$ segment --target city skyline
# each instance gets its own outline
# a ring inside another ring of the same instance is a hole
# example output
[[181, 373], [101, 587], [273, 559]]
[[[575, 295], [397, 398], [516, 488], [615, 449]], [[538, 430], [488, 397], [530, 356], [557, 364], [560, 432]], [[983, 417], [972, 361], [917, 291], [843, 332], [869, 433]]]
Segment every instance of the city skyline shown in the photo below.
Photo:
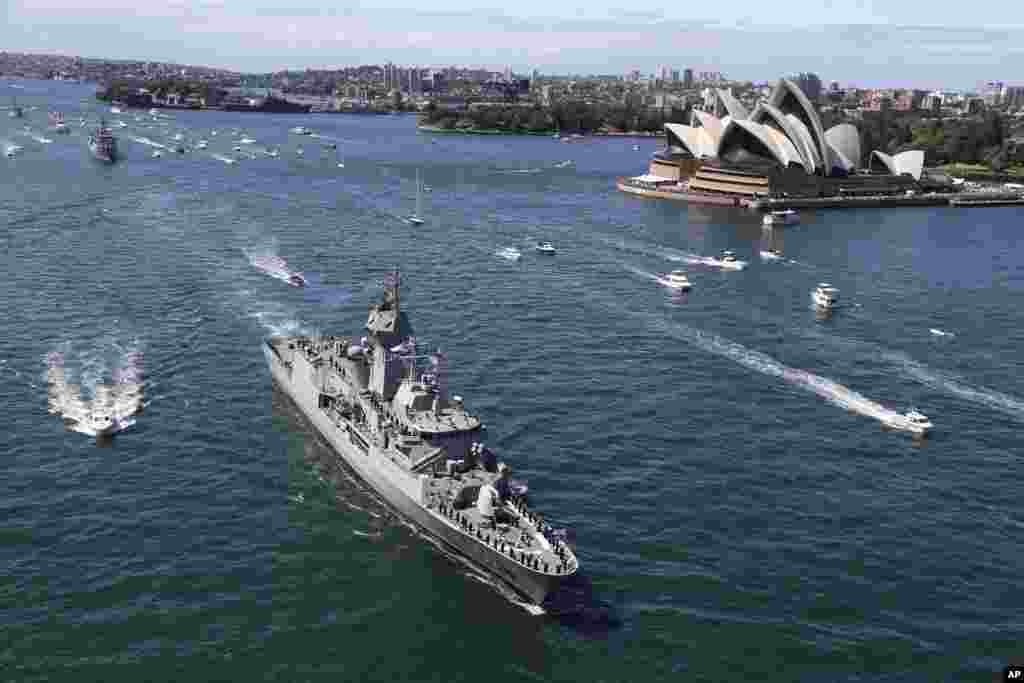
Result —
[[1015, 82], [1011, 75], [1024, 70], [1024, 11], [1011, 4], [998, 7], [1007, 24], [999, 28], [970, 27], [971, 19], [981, 15], [977, 7], [943, 10], [944, 25], [926, 26], [905, 23], [929, 7], [918, 0], [892, 8], [869, 0], [850, 6], [792, 3], [770, 17], [776, 22], [791, 18], [795, 24], [763, 24], [755, 15], [767, 16], [765, 6], [739, 1], [714, 20], [686, 18], [667, 10], [637, 7], [628, 12], [594, 6], [584, 11], [566, 7], [558, 17], [534, 1], [517, 6], [521, 16], [511, 17], [496, 9], [457, 10], [442, 3], [429, 11], [379, 5], [371, 9], [331, 6], [316, 1], [299, 7], [280, 7], [266, 1], [214, 0], [182, 1], [159, 7], [139, 7], [124, 0], [100, 0], [86, 11], [68, 0], [13, 0], [8, 9], [9, 20], [0, 32], [5, 51], [70, 54], [90, 57], [178, 62], [252, 73], [379, 64], [438, 66], [455, 64], [528, 74], [535, 70], [551, 75], [657, 73], [663, 67], [723, 72], [729, 79], [767, 82], [780, 73], [815, 72], [826, 82], [837, 80], [844, 86], [974, 90], [987, 81]]

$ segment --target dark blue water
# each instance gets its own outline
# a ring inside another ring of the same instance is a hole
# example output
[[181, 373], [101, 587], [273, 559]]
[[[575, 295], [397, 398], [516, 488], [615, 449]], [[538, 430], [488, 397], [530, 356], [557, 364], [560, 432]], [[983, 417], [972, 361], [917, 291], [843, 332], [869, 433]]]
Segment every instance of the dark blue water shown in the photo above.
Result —
[[[20, 156], [0, 161], [4, 276], [0, 281], [0, 402], [5, 418], [0, 489], [0, 664], [4, 680], [557, 681], [854, 681], [985, 680], [1024, 651], [1024, 591], [1020, 579], [1024, 508], [1017, 483], [1024, 412], [1021, 212], [1014, 208], [804, 213], [802, 224], [765, 234], [756, 215], [635, 199], [614, 191], [614, 176], [641, 170], [657, 143], [608, 140], [571, 144], [534, 138], [417, 135], [412, 117], [285, 116], [179, 112], [165, 129], [140, 128], [131, 111], [118, 134], [125, 159], [110, 168], [91, 161], [76, 113], [95, 110], [90, 87], [21, 81], [18, 103], [40, 106], [23, 121], [0, 120], [0, 142], [24, 146]], [[584, 575], [539, 618], [530, 616], [394, 518], [330, 453], [286, 401], [273, 392], [258, 344], [266, 334], [292, 331], [358, 333], [384, 272], [396, 264], [404, 273], [403, 301], [420, 339], [449, 352], [452, 387], [488, 422], [490, 442], [529, 484], [537, 506], [575, 532]], [[137, 423], [104, 448], [46, 412], [45, 357], [64, 352], [69, 378], [89, 392], [131, 350], [145, 358], [146, 406]], [[292, 288], [252, 267], [257, 254], [277, 254], [314, 280], [309, 292]], [[937, 424], [925, 442], [882, 425], [914, 405]], [[210, 154], [233, 157], [232, 127], [282, 155], [228, 164]], [[816, 318], [808, 294], [822, 280], [839, 287], [846, 305], [828, 319]], [[167, 145], [176, 132], [211, 149], [155, 159], [137, 136]], [[695, 289], [675, 297], [651, 277], [685, 267]], [[423, 196], [425, 225], [413, 228], [400, 220], [414, 208], [416, 169], [433, 190]], [[72, 135], [44, 133], [48, 107], [68, 112]], [[728, 272], [699, 261], [734, 249], [748, 267]], [[757, 252], [770, 244], [784, 251], [783, 261], [763, 262]], [[494, 256], [505, 245], [524, 250], [519, 264]], [[301, 139], [286, 131], [301, 123], [325, 136]], [[554, 258], [532, 252], [538, 238], [556, 243]]]

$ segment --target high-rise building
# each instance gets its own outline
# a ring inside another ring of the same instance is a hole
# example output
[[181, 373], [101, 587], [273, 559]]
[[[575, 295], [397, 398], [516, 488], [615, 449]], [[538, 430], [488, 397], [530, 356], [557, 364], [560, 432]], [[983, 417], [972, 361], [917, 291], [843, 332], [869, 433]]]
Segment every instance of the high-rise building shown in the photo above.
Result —
[[683, 73], [683, 87], [686, 89], [692, 89], [694, 86], [694, 73], [692, 68], [686, 68]]
[[398, 89], [397, 76], [397, 70], [394, 64], [390, 62], [386, 62], [384, 69], [384, 87], [386, 91], [390, 91], [394, 89]]
[[504, 73], [504, 80], [507, 84], [512, 82], [512, 69], [510, 65], [506, 67]]
[[673, 69], [671, 72], [671, 83], [678, 83], [680, 80], [680, 71], [677, 69]]

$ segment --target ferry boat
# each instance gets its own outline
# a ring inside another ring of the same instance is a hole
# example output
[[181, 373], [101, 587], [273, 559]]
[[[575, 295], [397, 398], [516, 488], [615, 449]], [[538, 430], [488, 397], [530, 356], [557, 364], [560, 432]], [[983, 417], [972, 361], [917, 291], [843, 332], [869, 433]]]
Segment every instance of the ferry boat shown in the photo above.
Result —
[[767, 226], [795, 224], [799, 222], [799, 215], [797, 211], [792, 209], [777, 211], [772, 211], [764, 215], [763, 220], [763, 224]]
[[660, 275], [660, 281], [667, 286], [684, 291], [691, 289], [692, 285], [684, 271], [680, 270], [675, 270], [669, 273]]
[[102, 161], [110, 163], [115, 162], [117, 155], [116, 141], [110, 129], [106, 126], [105, 122], [101, 121], [99, 126], [96, 130], [90, 137], [88, 142], [89, 148], [94, 157]]
[[812, 300], [816, 306], [826, 309], [832, 309], [838, 305], [839, 297], [839, 293], [836, 288], [827, 283], [820, 283], [812, 293]]
[[545, 242], [538, 242], [535, 248], [537, 252], [545, 254], [555, 254], [556, 250], [551, 242], [543, 241]]

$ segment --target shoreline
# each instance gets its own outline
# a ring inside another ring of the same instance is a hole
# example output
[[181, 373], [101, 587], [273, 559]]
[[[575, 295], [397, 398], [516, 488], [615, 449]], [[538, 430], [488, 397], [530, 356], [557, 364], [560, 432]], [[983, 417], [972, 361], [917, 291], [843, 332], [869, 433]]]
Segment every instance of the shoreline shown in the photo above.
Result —
[[[431, 133], [477, 135], [544, 136], [578, 140], [583, 138], [598, 137], [647, 138], [659, 138], [664, 137], [664, 133], [639, 131], [623, 132], [592, 132], [581, 134], [569, 134], [563, 135], [556, 130], [552, 129], [545, 131], [518, 131], [503, 129], [480, 129], [476, 128], [462, 129], [446, 129], [429, 125], [417, 125], [417, 130]], [[571, 138], [571, 135], [579, 135], [580, 137]]]

